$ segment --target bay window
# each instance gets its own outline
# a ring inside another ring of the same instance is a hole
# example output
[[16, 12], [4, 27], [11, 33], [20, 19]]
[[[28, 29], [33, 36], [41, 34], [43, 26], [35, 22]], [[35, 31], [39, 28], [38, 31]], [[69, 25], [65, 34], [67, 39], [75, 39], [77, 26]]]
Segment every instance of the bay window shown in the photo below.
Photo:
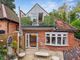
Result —
[[50, 35], [48, 33], [47, 35], [46, 39], [47, 37], [46, 42], [48, 44], [50, 44]]
[[45, 42], [46, 40], [46, 45], [59, 46], [64, 46], [68, 45], [68, 36], [67, 38], [68, 34], [67, 32], [46, 32], [46, 38]]

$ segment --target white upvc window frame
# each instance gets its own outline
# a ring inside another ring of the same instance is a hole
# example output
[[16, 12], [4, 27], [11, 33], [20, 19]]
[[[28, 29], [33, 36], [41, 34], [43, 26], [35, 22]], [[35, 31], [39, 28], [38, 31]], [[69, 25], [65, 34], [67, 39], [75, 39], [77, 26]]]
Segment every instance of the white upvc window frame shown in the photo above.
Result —
[[[55, 46], [68, 46], [68, 32], [46, 32], [45, 35], [45, 43], [46, 45]], [[50, 36], [50, 43], [47, 43], [46, 37], [47, 39], [47, 34], [51, 35]], [[58, 40], [57, 37], [61, 37], [61, 44], [58, 44]], [[55, 37], [55, 42], [56, 40], [55, 44], [52, 44], [52, 37]], [[65, 44], [63, 44], [63, 37], [67, 38], [66, 39]], [[52, 34], [55, 34], [55, 36], [52, 36]], [[67, 36], [62, 36], [65, 34]], [[58, 36], [59, 33], [61, 36]]]

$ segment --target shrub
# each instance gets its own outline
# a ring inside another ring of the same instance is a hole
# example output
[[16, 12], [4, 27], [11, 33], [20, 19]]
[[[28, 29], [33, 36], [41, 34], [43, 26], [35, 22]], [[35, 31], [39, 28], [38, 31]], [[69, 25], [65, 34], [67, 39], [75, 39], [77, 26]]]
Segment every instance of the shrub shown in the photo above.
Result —
[[74, 36], [79, 39], [80, 39], [80, 30], [79, 32], [75, 32]]
[[[78, 19], [74, 21], [70, 24], [80, 30], [80, 20]], [[76, 32], [74, 33], [76, 34], [74, 34], [76, 38], [80, 39], [80, 31]]]
[[43, 25], [48, 26], [54, 26], [54, 20], [49, 16], [45, 16], [44, 19]]
[[80, 20], [78, 19], [74, 21], [70, 24], [73, 26], [77, 28], [78, 29], [80, 29]]
[[24, 26], [31, 25], [32, 23], [31, 19], [29, 18], [31, 17], [22, 17], [21, 20], [21, 24]]
[[17, 47], [17, 41], [13, 41], [12, 44], [12, 46], [15, 50]]

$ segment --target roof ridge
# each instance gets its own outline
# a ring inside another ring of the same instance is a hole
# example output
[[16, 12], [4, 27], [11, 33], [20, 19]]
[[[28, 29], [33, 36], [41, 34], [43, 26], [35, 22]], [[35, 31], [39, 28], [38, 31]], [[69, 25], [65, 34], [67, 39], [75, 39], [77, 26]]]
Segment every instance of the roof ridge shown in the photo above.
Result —
[[6, 17], [7, 19], [7, 14], [5, 9], [5, 5], [3, 3], [2, 5], [3, 17]]
[[48, 12], [41, 6], [37, 3], [34, 5], [33, 6], [29, 11], [28, 11], [26, 15], [37, 5], [48, 14]]
[[26, 12], [25, 14], [20, 8], [20, 17], [25, 17], [26, 16]]

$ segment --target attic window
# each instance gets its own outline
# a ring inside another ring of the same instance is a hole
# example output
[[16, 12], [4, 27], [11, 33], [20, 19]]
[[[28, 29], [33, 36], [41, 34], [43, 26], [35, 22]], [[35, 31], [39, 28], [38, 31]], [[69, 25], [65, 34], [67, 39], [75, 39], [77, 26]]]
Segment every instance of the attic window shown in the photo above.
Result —
[[67, 46], [68, 44], [68, 40], [67, 36], [68, 36], [66, 32], [46, 32], [46, 45], [59, 46]]
[[42, 23], [43, 17], [43, 13], [39, 13], [38, 19], [40, 23], [41, 21]]

